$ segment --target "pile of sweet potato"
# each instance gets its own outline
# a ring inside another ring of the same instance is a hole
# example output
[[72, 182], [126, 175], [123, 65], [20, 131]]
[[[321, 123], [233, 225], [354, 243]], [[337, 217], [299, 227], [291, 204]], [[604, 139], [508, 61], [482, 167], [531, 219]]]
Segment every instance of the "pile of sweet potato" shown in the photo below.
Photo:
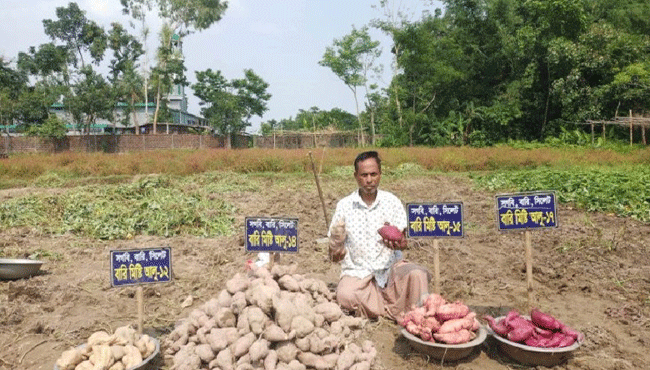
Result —
[[558, 348], [570, 346], [577, 341], [583, 341], [583, 335], [550, 315], [535, 308], [531, 310], [530, 319], [521, 316], [517, 310], [510, 310], [505, 317], [498, 321], [491, 316], [487, 315], [484, 317], [488, 322], [491, 329], [498, 335], [511, 341], [521, 343], [532, 347], [549, 348]]
[[370, 370], [377, 353], [371, 341], [358, 342], [362, 327], [367, 323], [366, 319], [346, 315], [333, 300], [334, 295], [323, 281], [295, 273], [296, 265], [291, 266], [275, 264], [270, 272], [267, 268], [248, 265], [251, 269], [245, 273], [239, 273], [227, 282], [216, 298], [212, 298], [191, 312], [187, 318], [183, 319], [163, 341], [165, 360], [172, 363], [172, 369], [179, 370], [211, 369], [230, 370], [300, 370], [311, 369]]
[[476, 337], [476, 331], [480, 328], [480, 324], [476, 318], [476, 313], [471, 311], [468, 306], [459, 301], [451, 303], [447, 302], [442, 296], [435, 294], [429, 294], [420, 307], [416, 307], [400, 316], [397, 322], [409, 332], [425, 341], [437, 342], [449, 344], [460, 344], [468, 342], [472, 340]]

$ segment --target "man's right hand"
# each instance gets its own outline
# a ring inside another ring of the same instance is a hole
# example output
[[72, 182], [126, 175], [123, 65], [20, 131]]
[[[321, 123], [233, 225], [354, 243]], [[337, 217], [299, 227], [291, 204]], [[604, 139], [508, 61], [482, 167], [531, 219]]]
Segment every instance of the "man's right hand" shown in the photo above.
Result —
[[342, 260], [345, 256], [346, 252], [344, 244], [347, 234], [346, 236], [345, 224], [343, 220], [339, 220], [332, 229], [330, 234], [329, 253], [330, 260], [334, 262], [338, 262]]

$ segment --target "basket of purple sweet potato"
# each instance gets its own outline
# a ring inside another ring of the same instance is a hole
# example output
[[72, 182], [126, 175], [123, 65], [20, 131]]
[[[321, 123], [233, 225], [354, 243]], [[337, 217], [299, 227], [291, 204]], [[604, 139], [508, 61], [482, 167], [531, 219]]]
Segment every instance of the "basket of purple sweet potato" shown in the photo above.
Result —
[[523, 316], [516, 310], [509, 311], [505, 316], [494, 318], [488, 315], [483, 317], [488, 323], [490, 333], [497, 341], [500, 349], [513, 359], [523, 364], [528, 365], [554, 366], [565, 361], [571, 356], [573, 351], [579, 347], [584, 340], [583, 334], [568, 326], [556, 318], [533, 307], [529, 316]]

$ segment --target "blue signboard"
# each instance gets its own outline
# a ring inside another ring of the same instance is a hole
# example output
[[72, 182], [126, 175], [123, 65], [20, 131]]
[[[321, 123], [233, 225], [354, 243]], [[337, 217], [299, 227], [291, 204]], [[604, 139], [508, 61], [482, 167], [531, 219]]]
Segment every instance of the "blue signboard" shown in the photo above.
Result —
[[171, 259], [171, 248], [167, 247], [158, 248], [131, 250], [116, 250], [110, 251], [111, 267], [111, 286], [116, 286], [131, 285], [147, 283], [153, 283], [170, 282], [172, 278]]
[[536, 192], [524, 193], [502, 194], [496, 196], [497, 216], [498, 230], [512, 230], [557, 227], [557, 214], [555, 198], [555, 192]]
[[455, 202], [453, 203], [415, 203], [407, 204], [408, 224], [408, 237], [456, 238], [461, 238], [464, 236], [463, 217], [463, 206], [462, 202]]
[[253, 217], [247, 217], [245, 220], [245, 244], [247, 252], [298, 252], [298, 218], [292, 218]]

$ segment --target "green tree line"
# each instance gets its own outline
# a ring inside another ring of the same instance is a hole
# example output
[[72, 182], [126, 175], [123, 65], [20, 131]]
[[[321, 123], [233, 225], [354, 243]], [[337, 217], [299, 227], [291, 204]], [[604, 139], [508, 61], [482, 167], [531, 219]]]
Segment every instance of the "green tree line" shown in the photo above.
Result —
[[[650, 2], [641, 0], [443, 0], [444, 9], [429, 9], [419, 20], [412, 22], [389, 0], [380, 0], [378, 7], [384, 10], [385, 18], [373, 20], [372, 25], [387, 33], [393, 40], [394, 71], [390, 85], [381, 91], [366, 88], [366, 111], [359, 116], [361, 130], [371, 133], [376, 129], [382, 138], [379, 144], [389, 146], [418, 145], [466, 145], [483, 146], [511, 140], [544, 141], [586, 127], [575, 124], [591, 120], [607, 120], [619, 115], [627, 116], [627, 112], [644, 113], [650, 101]], [[349, 86], [366, 87], [369, 79], [363, 72], [370, 52], [353, 48], [366, 44], [367, 29], [353, 29], [350, 34], [336, 40], [323, 56], [322, 65], [327, 66]]]

